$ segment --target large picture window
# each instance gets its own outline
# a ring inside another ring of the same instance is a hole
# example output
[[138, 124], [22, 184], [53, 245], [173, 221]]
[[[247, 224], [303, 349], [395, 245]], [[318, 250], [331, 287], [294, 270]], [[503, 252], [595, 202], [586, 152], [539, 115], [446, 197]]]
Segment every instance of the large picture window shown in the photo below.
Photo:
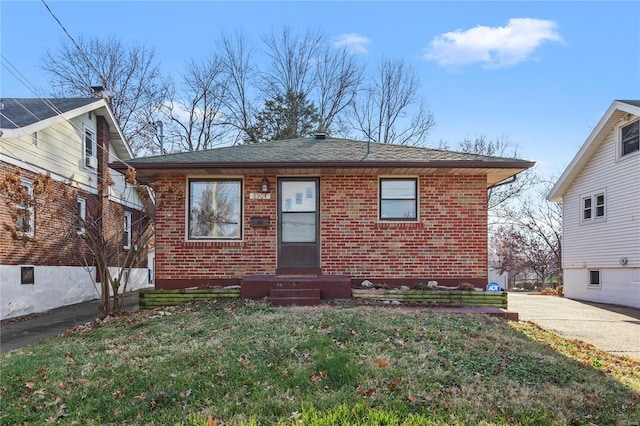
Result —
[[379, 210], [380, 214], [379, 216], [380, 220], [413, 221], [417, 221], [417, 179], [413, 178], [381, 178], [380, 181]]
[[240, 239], [242, 235], [242, 222], [241, 218], [242, 208], [242, 181], [238, 179], [190, 179], [189, 184], [188, 239]]

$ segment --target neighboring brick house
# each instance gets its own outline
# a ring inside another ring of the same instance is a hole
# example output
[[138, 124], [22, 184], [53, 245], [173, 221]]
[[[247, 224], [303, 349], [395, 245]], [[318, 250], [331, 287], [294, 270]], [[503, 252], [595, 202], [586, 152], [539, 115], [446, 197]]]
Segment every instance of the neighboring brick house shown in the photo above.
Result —
[[640, 100], [616, 100], [611, 104], [548, 195], [549, 201], [562, 202], [562, 253], [564, 292], [566, 297], [579, 300], [622, 305], [640, 308]]
[[[143, 183], [153, 183], [156, 190], [156, 288], [163, 289], [240, 284], [242, 297], [264, 297], [272, 286], [294, 286], [319, 288], [323, 298], [349, 297], [351, 285], [367, 280], [388, 285], [408, 285], [435, 280], [442, 284], [470, 283], [484, 288], [487, 278], [487, 188], [534, 165], [527, 161], [333, 138], [318, 133], [315, 138], [294, 139], [135, 159], [128, 162]], [[127, 168], [122, 164], [111, 164], [122, 172]]]
[[[135, 241], [136, 224], [142, 216], [143, 200], [131, 185], [127, 185], [123, 175], [108, 168], [108, 162], [117, 159], [128, 160], [133, 156], [105, 99], [92, 98], [61, 98], [55, 99], [14, 98], [0, 100], [0, 184], [5, 184], [0, 196], [0, 288], [1, 295], [0, 314], [1, 319], [43, 311], [100, 297], [95, 267], [87, 267], [95, 260], [80, 240], [88, 230], [88, 221], [97, 219], [107, 240], [120, 241], [117, 245], [107, 247], [111, 268], [119, 264], [115, 258], [130, 250], [131, 240]], [[129, 273], [129, 290], [148, 285], [148, 273], [144, 257]], [[17, 199], [16, 185], [23, 188], [30, 201], [24, 202]], [[38, 192], [44, 183], [48, 186], [45, 192]], [[13, 186], [6, 183], [17, 176]], [[82, 216], [87, 222], [83, 224], [77, 216]], [[50, 178], [42, 179], [47, 173]]]

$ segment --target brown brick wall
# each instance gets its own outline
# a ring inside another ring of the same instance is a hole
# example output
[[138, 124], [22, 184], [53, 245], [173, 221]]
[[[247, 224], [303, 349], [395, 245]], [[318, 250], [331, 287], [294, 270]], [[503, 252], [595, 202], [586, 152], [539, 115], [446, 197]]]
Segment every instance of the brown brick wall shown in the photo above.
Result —
[[[487, 238], [486, 188], [484, 176], [424, 176], [419, 179], [420, 198], [419, 223], [382, 223], [378, 221], [378, 176], [324, 176], [320, 178], [321, 196], [321, 267], [324, 274], [344, 274], [356, 279], [386, 279], [471, 281], [477, 283], [486, 282]], [[271, 186], [271, 200], [250, 200], [249, 193], [258, 191], [263, 176], [249, 176], [244, 178], [244, 241], [212, 242], [187, 242], [185, 218], [187, 202], [186, 178], [179, 176], [163, 176], [158, 180], [156, 223], [156, 278], [158, 287], [174, 286], [180, 281], [187, 283], [237, 279], [254, 274], [274, 274], [276, 267], [276, 176], [268, 176]], [[268, 216], [272, 222], [268, 228], [250, 228], [250, 216]]]
[[[16, 239], [8, 228], [14, 226], [14, 221], [11, 215], [14, 204], [4, 191], [0, 191], [0, 244], [3, 248], [0, 252], [0, 264], [7, 265], [16, 265], [25, 264], [41, 266], [82, 266], [81, 254], [78, 250], [78, 243], [75, 231], [77, 227], [72, 209], [75, 205], [75, 201], [71, 206], [65, 198], [65, 185], [60, 182], [53, 182], [47, 195], [34, 195], [35, 230], [33, 238]], [[94, 194], [78, 191], [78, 196], [85, 198], [87, 211], [96, 211], [98, 203], [98, 197]], [[0, 169], [3, 180], [6, 173], [15, 173], [17, 167], [0, 162]], [[19, 173], [22, 178], [32, 181], [37, 178], [35, 173], [20, 169]]]

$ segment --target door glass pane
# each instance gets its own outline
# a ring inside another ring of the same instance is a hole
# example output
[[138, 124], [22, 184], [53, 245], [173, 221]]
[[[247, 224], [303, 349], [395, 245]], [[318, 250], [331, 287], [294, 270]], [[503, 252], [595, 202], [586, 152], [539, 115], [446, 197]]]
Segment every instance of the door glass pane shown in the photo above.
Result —
[[310, 213], [282, 213], [282, 243], [301, 242], [315, 242], [316, 238], [316, 216], [315, 212]]
[[316, 208], [316, 181], [283, 181], [281, 187], [281, 206], [282, 212], [315, 212]]

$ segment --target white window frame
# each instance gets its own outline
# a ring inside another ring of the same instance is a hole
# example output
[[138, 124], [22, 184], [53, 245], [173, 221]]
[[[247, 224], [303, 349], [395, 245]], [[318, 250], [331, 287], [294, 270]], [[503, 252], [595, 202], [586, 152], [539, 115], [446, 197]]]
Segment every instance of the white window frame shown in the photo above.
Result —
[[[245, 189], [244, 178], [241, 176], [221, 176], [189, 176], [186, 180], [187, 196], [185, 200], [185, 231], [186, 241], [243, 241], [244, 235], [244, 209], [245, 205], [244, 196]], [[238, 227], [239, 225], [238, 235], [223, 237], [225, 236], [192, 236], [191, 233], [191, 183], [194, 181], [228, 181], [239, 182], [240, 186], [239, 203], [240, 201], [238, 220]]]
[[[581, 196], [579, 209], [580, 215], [580, 223], [584, 224], [605, 221], [607, 216], [607, 197], [606, 190], [600, 190], [602, 191], [597, 191], [591, 194], [586, 194]], [[585, 213], [588, 209], [590, 212], [590, 217], [585, 219]], [[602, 197], [603, 203], [598, 205], [598, 197]], [[584, 207], [588, 200], [590, 204], [590, 207]], [[599, 214], [599, 209], [603, 210], [601, 214]]]
[[[35, 211], [33, 205], [33, 182], [28, 180], [23, 179], [21, 182], [22, 187], [26, 188], [27, 194], [29, 198], [29, 201], [26, 206], [22, 204], [17, 204], [15, 209], [22, 210], [26, 210], [28, 213], [28, 222], [30, 226], [28, 231], [24, 231], [24, 229], [19, 229], [17, 230], [19, 234], [28, 237], [34, 237], [35, 233]], [[16, 223], [17, 227], [20, 223]]]
[[628, 120], [622, 122], [616, 127], [615, 136], [617, 156], [618, 160], [623, 159], [636, 155], [640, 153], [640, 149], [631, 152], [626, 154], [623, 153], [622, 128], [638, 123], [636, 124], [640, 127], [640, 118], [636, 117], [634, 119]]
[[[414, 223], [419, 222], [420, 214], [420, 193], [419, 178], [416, 176], [379, 176], [378, 179], [378, 222], [407, 222]], [[383, 181], [394, 181], [413, 181], [415, 184], [415, 198], [413, 199], [415, 203], [415, 217], [408, 218], [398, 217], [382, 217], [382, 185]]]
[[[83, 127], [83, 148], [82, 163], [85, 168], [91, 170], [96, 170], [98, 167], [92, 167], [87, 164], [88, 158], [94, 158], [97, 165], [97, 145], [96, 130], [84, 124]], [[87, 139], [88, 135], [91, 142], [91, 150], [88, 149], [87, 143]]]
[[77, 224], [78, 222], [77, 231], [77, 235], [84, 235], [86, 228], [85, 229], [86, 215], [86, 199], [82, 197], [77, 197], [76, 202], [77, 200]]
[[[588, 283], [587, 281], [588, 288], [595, 289], [600, 289], [602, 285], [602, 271], [598, 269], [589, 269], [588, 272]], [[597, 283], [594, 283], [592, 279], [594, 273], [597, 273]]]
[[132, 237], [132, 213], [128, 211], [124, 211], [124, 218], [123, 241], [124, 239], [123, 246], [123, 250], [127, 250], [131, 249]]

